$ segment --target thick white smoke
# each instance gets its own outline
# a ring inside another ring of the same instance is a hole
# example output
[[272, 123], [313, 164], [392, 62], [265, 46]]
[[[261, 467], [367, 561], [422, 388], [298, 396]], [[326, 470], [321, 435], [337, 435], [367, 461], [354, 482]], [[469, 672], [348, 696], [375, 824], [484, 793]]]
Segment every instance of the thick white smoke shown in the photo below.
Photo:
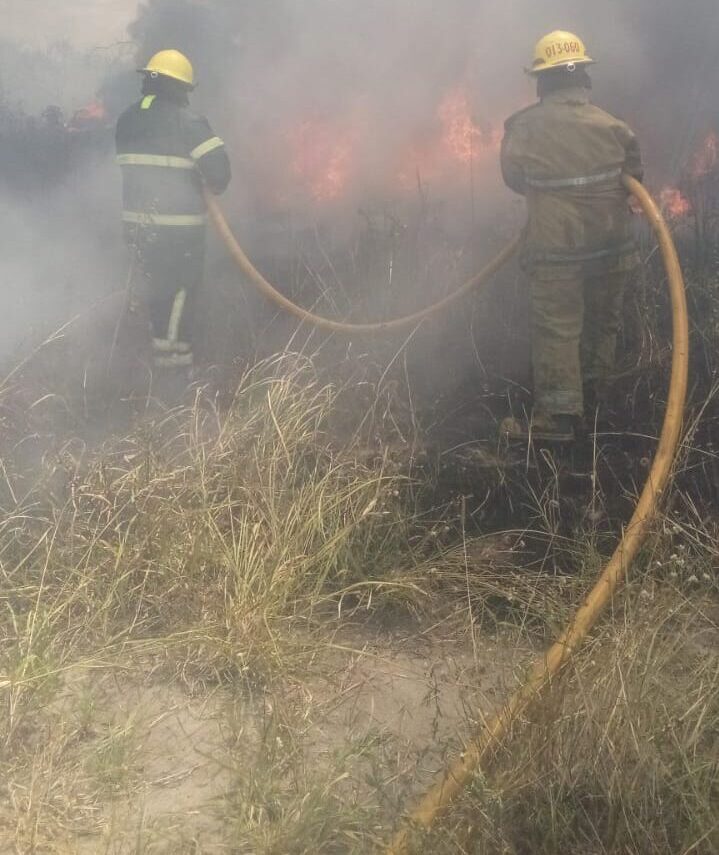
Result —
[[[536, 39], [551, 28], [567, 28], [581, 33], [598, 62], [593, 71], [596, 101], [627, 119], [636, 128], [645, 151], [650, 181], [660, 182], [681, 166], [696, 133], [719, 115], [719, 8], [715, 0], [694, 0], [684, 6], [674, 0], [606, 0], [602, 3], [466, 0], [247, 0], [161, 0], [92, 3], [70, 0], [49, 10], [38, 25], [27, 13], [28, 3], [6, 0], [0, 68], [0, 108], [21, 104], [38, 115], [46, 104], [59, 104], [68, 114], [101, 92], [113, 116], [138, 96], [139, 81], [133, 69], [158, 49], [176, 46], [192, 57], [200, 84], [192, 100], [228, 142], [236, 177], [225, 204], [244, 233], [267, 212], [290, 211], [315, 218], [324, 215], [353, 228], [402, 192], [419, 201], [452, 199], [457, 228], [454, 241], [469, 247], [487, 219], [494, 225], [506, 210], [521, 209], [500, 183], [496, 148], [506, 115], [534, 100], [532, 82], [522, 73]], [[0, 274], [24, 308], [13, 333], [20, 338], [33, 317], [66, 314], [67, 297], [36, 284], [47, 279], [46, 270], [82, 271], [82, 289], [117, 290], [125, 285], [119, 222], [118, 176], [109, 147], [91, 169], [79, 170], [40, 200], [4, 193], [0, 217], [6, 239]], [[460, 136], [470, 130], [470, 158], [447, 155], [447, 133], [454, 128]], [[102, 200], [90, 222], [78, 215], [77, 201]], [[65, 47], [48, 49], [35, 26], [48, 30]], [[322, 193], [327, 177], [341, 185], [341, 193]], [[390, 245], [388, 269], [395, 269], [394, 250]], [[411, 294], [406, 304], [422, 302], [423, 295]]]
[[366, 190], [393, 177], [399, 157], [407, 160], [412, 141], [430, 136], [443, 98], [457, 85], [465, 88], [477, 127], [499, 134], [505, 115], [533, 100], [532, 84], [522, 73], [536, 39], [551, 28], [573, 29], [583, 35], [598, 63], [594, 71], [597, 99], [633, 123], [646, 144], [650, 169], [663, 173], [685, 153], [689, 135], [719, 104], [719, 8], [713, 0], [694, 0], [687, 8], [666, 0], [608, 0], [604, 3], [516, 0], [500, 4], [478, 0], [448, 0], [440, 5], [432, 0], [316, 0], [239, 3], [222, 0], [201, 3], [154, 0], [140, 6], [140, 16], [131, 29], [142, 59], [158, 48], [174, 42], [195, 57], [201, 82], [196, 98], [238, 144], [237, 161], [252, 174], [264, 171], [268, 162], [288, 157], [283, 134], [311, 119], [338, 133], [344, 126], [354, 142], [359, 185]]
[[45, 48], [51, 45], [66, 42], [74, 47], [91, 48], [116, 42], [126, 37], [127, 23], [135, 16], [138, 4], [137, 0], [73, 0], [69, 2], [50, 3], [45, 0], [3, 0], [2, 8], [3, 18], [2, 32], [3, 38], [16, 44], [38, 48]]

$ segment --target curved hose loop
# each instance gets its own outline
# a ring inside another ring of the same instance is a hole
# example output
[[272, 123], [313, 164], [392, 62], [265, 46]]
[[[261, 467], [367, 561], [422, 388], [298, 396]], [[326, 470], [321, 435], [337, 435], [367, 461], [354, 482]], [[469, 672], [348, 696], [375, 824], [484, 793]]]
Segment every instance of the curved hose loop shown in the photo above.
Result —
[[625, 176], [624, 183], [630, 193], [637, 199], [657, 235], [667, 274], [673, 315], [673, 358], [667, 406], [658, 448], [648, 478], [631, 519], [617, 548], [592, 589], [559, 639], [531, 667], [527, 680], [510, 698], [502, 709], [470, 739], [464, 751], [441, 775], [408, 816], [405, 823], [386, 850], [386, 855], [402, 855], [410, 851], [413, 828], [427, 830], [470, 781], [477, 770], [490, 760], [503, 739], [510, 735], [514, 723], [530, 706], [583, 642], [627, 576], [629, 568], [645, 539], [671, 476], [681, 436], [688, 380], [689, 334], [685, 287], [677, 252], [670, 232], [655, 202], [641, 184], [633, 178]]
[[278, 291], [254, 266], [234, 236], [216, 199], [205, 189], [205, 198], [210, 218], [215, 228], [238, 267], [258, 289], [263, 294], [274, 303], [299, 319], [321, 329], [348, 334], [387, 333], [417, 324], [429, 317], [446, 309], [452, 304], [487, 282], [519, 249], [520, 237], [511, 242], [477, 274], [452, 293], [430, 306], [407, 316], [389, 321], [368, 323], [347, 323], [319, 316], [298, 306]]
[[[525, 712], [581, 645], [626, 578], [629, 568], [645, 539], [670, 479], [681, 435], [688, 380], [689, 332], [684, 281], [675, 245], [665, 221], [651, 196], [639, 182], [626, 175], [623, 180], [627, 189], [639, 202], [657, 236], [667, 274], [673, 315], [673, 359], [666, 413], [658, 447], [647, 481], [622, 539], [598, 580], [559, 639], [532, 665], [526, 682], [516, 690], [499, 713], [470, 739], [465, 750], [443, 773], [408, 816], [405, 823], [386, 850], [386, 855], [405, 855], [409, 850], [413, 828], [428, 829], [470, 781], [477, 770], [491, 759], [494, 752], [508, 735], [519, 716]], [[233, 235], [215, 199], [205, 191], [208, 210], [215, 227], [238, 266], [265, 296], [301, 320], [327, 330], [349, 334], [387, 332], [417, 323], [447, 307], [487, 281], [518, 249], [521, 238], [516, 238], [478, 274], [456, 291], [429, 307], [406, 317], [385, 322], [354, 324], [323, 318], [299, 307], [276, 290], [254, 267]]]

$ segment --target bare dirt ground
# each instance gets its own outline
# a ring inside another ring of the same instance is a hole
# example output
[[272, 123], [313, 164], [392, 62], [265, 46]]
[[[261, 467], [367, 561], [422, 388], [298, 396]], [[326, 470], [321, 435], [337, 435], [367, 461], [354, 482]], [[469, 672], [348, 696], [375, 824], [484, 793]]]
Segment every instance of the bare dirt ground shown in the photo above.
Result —
[[[160, 664], [142, 663], [72, 674], [53, 711], [68, 732], [54, 764], [47, 762], [49, 739], [35, 745], [37, 778], [13, 788], [15, 803], [45, 801], [48, 808], [35, 815], [37, 848], [8, 845], [2, 852], [105, 853], [220, 853], [250, 850], [233, 848], [233, 792], [256, 776], [272, 779], [282, 764], [270, 755], [285, 753], [295, 769], [298, 765], [346, 778], [346, 786], [365, 798], [378, 783], [387, 794], [419, 792], [459, 746], [478, 717], [495, 709], [530, 652], [498, 636], [477, 635], [474, 640], [443, 637], [440, 627], [427, 631], [343, 633], [322, 651], [311, 665], [307, 682], [232, 693], [228, 687], [193, 688], [167, 676]], [[58, 799], [75, 805], [59, 822], [52, 810], [54, 788]], [[258, 795], [257, 812], [265, 810]], [[25, 829], [25, 839], [32, 839], [31, 829]], [[352, 754], [360, 763], [345, 762]], [[243, 810], [252, 810], [243, 797]]]

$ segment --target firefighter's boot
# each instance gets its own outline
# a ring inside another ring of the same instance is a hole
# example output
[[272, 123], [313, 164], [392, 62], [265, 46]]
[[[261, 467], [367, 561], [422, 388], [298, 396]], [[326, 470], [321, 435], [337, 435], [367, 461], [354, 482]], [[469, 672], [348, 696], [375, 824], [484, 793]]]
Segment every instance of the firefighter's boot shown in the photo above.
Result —
[[155, 368], [153, 375], [153, 392], [152, 397], [167, 407], [173, 407], [181, 404], [190, 384], [190, 370], [186, 367], [178, 366], [172, 367]]
[[528, 422], [512, 417], [505, 418], [500, 427], [500, 437], [509, 442], [519, 442], [526, 443], [531, 441], [565, 445], [573, 443], [575, 439], [575, 432], [574, 427], [575, 417], [568, 415], [551, 415], [536, 412]]

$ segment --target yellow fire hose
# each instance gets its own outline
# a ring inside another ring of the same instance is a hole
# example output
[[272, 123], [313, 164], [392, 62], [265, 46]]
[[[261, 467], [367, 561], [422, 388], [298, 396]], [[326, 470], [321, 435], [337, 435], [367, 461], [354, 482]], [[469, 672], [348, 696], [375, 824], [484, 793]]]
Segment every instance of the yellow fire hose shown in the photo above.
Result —
[[624, 580], [632, 563], [645, 539], [659, 503], [669, 482], [681, 435], [688, 379], [689, 335], [685, 287], [677, 253], [671, 234], [656, 204], [641, 184], [633, 178], [625, 177], [626, 186], [639, 202], [657, 235], [667, 273], [673, 313], [673, 357], [670, 386], [664, 423], [654, 462], [632, 518], [619, 545], [593, 588], [560, 638], [533, 664], [527, 680], [511, 697], [500, 712], [470, 740], [464, 751], [439, 778], [409, 815], [408, 821], [395, 837], [386, 851], [388, 855], [399, 855], [408, 851], [412, 828], [429, 829], [437, 818], [470, 781], [473, 775], [510, 732], [513, 724], [538, 697], [542, 690], [567, 662], [585, 639]]
[[453, 303], [488, 281], [518, 250], [520, 243], [519, 237], [512, 241], [476, 275], [458, 289], [429, 307], [404, 317], [388, 321], [369, 323], [347, 323], [319, 316], [298, 306], [277, 290], [254, 266], [234, 236], [215, 198], [205, 189], [205, 197], [210, 218], [215, 228], [238, 267], [259, 290], [274, 303], [299, 319], [319, 328], [347, 334], [361, 334], [389, 332], [416, 324], [447, 308]]
[[[638, 181], [626, 175], [624, 182], [628, 190], [639, 202], [657, 236], [666, 270], [673, 314], [673, 359], [666, 413], [657, 451], [647, 481], [622, 539], [595, 585], [559, 639], [531, 666], [527, 680], [510, 698], [499, 713], [470, 738], [465, 749], [440, 776], [411, 812], [387, 849], [385, 855], [403, 855], [409, 851], [413, 829], [428, 830], [510, 733], [515, 722], [526, 711], [583, 642], [626, 578], [629, 568], [645, 539], [670, 479], [681, 436], [688, 381], [689, 340], [688, 319], [684, 281], [675, 245], [664, 218], [650, 195]], [[476, 276], [457, 291], [430, 307], [407, 317], [383, 323], [353, 325], [319, 317], [298, 307], [278, 292], [253, 266], [233, 236], [215, 200], [208, 195], [208, 207], [213, 222], [239, 267], [262, 292], [297, 317], [327, 329], [345, 333], [387, 331], [420, 321], [439, 311], [484, 282], [516, 252], [520, 239], [514, 240]]]

